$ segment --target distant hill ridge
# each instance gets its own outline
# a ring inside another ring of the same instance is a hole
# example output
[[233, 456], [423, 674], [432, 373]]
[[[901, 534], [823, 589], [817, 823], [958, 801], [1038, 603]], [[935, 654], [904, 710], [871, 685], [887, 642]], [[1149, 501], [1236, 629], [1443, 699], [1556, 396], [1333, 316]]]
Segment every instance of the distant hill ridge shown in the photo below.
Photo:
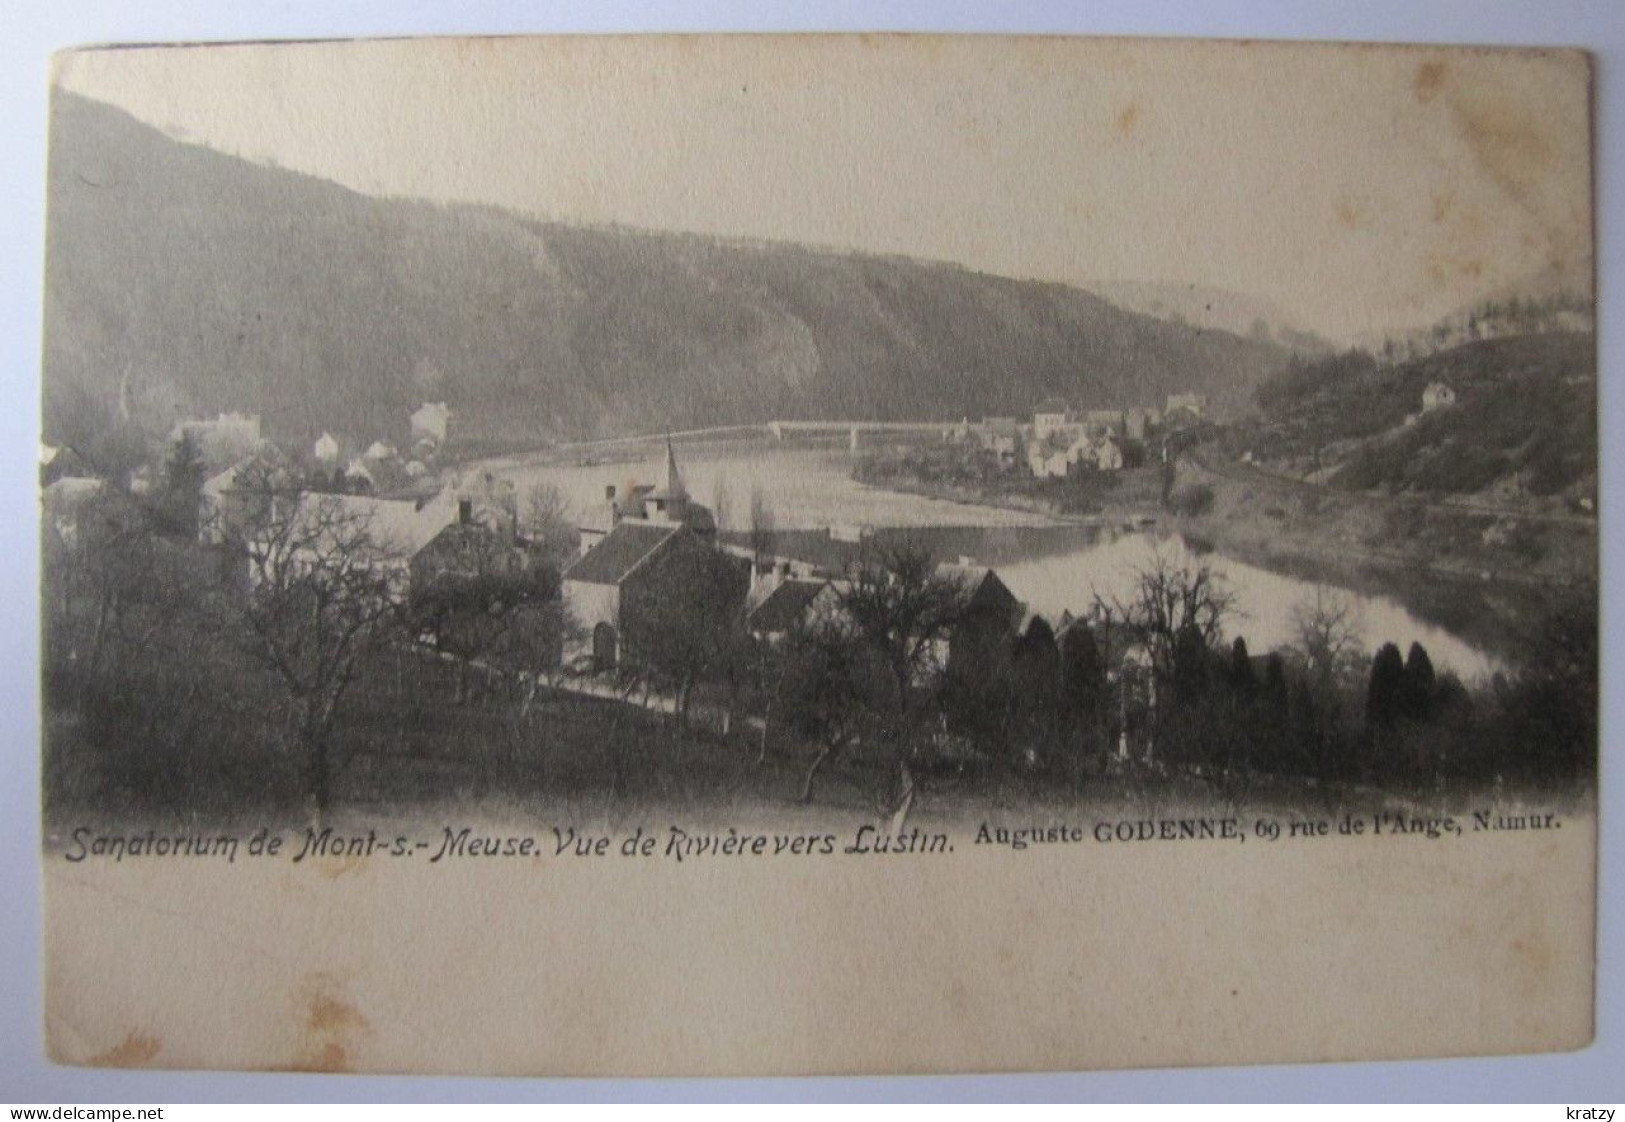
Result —
[[1025, 412], [1044, 397], [1061, 396], [1082, 407], [1122, 407], [1189, 390], [1208, 394], [1218, 412], [1246, 409], [1255, 387], [1287, 361], [1279, 344], [1131, 313], [1076, 287], [980, 274], [962, 266], [770, 243], [539, 222], [493, 208], [369, 197], [327, 181], [177, 141], [112, 107], [57, 90], [52, 108], [44, 382], [47, 440], [124, 400], [132, 419], [151, 432], [165, 432], [174, 419], [239, 408], [261, 413], [270, 436], [307, 441], [325, 430], [359, 441], [404, 437], [407, 414], [423, 400], [446, 400], [455, 412], [454, 439], [476, 443], [516, 443], [795, 418], [936, 419]]

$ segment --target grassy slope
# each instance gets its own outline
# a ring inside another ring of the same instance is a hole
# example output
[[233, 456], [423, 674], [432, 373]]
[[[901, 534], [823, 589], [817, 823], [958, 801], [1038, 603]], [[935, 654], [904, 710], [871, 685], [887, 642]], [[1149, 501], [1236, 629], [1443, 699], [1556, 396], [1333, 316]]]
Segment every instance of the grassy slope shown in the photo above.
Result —
[[[1391, 367], [1348, 359], [1273, 380], [1259, 395], [1267, 413], [1263, 424], [1245, 436], [1259, 460], [1320, 478], [1340, 490], [1435, 496], [1471, 496], [1536, 509], [1561, 510], [1563, 501], [1595, 496], [1597, 464], [1596, 364], [1594, 335], [1549, 334], [1479, 341]], [[1423, 389], [1440, 381], [1456, 390], [1457, 404], [1405, 424], [1407, 415], [1419, 412]]]

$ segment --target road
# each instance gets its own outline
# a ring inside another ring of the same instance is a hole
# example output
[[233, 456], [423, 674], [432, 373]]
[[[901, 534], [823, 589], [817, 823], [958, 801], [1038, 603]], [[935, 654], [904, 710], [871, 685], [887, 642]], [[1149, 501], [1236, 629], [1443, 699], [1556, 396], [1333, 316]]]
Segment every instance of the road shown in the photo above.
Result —
[[[1419, 557], [1416, 552], [1370, 545], [1327, 544], [1301, 534], [1288, 534], [1275, 542], [1275, 548], [1284, 554], [1327, 564], [1359, 563], [1412, 571], [1425, 571], [1438, 578], [1475, 583], [1494, 581], [1505, 585], [1537, 590], [1572, 584], [1572, 578], [1506, 564], [1507, 558], [1496, 564]], [[1343, 503], [1365, 503], [1410, 511], [1432, 511], [1459, 514], [1483, 513], [1500, 518], [1578, 525], [1594, 534], [1596, 520], [1577, 516], [1528, 516], [1504, 509], [1357, 492], [1341, 492], [1288, 475], [1220, 458], [1209, 445], [1182, 452], [1182, 459], [1209, 476], [1220, 478], [1267, 494], [1271, 491], [1330, 498]], [[1221, 520], [1215, 525], [1222, 530]]]
[[1552, 512], [1530, 512], [1457, 498], [1427, 499], [1370, 492], [1340, 492], [1283, 472], [1272, 471], [1260, 465], [1243, 463], [1218, 456], [1212, 445], [1199, 445], [1184, 454], [1205, 471], [1235, 481], [1289, 489], [1301, 494], [1318, 494], [1369, 501], [1395, 508], [1433, 510], [1473, 514], [1556, 525], [1576, 526], [1595, 531], [1597, 523], [1592, 515]]

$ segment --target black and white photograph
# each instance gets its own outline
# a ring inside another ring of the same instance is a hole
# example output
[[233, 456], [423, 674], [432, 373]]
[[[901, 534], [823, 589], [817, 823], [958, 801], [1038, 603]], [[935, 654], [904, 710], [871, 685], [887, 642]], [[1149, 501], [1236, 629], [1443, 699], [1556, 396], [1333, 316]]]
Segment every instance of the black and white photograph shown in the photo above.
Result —
[[[75, 1064], [440, 1071], [430, 1052], [363, 1017], [356, 972], [320, 969], [290, 984], [309, 1022], [288, 1040], [142, 1007], [144, 987], [82, 935], [108, 884], [126, 875], [185, 899], [180, 881], [276, 862], [279, 878], [404, 876], [442, 907], [457, 870], [639, 861], [704, 900], [725, 897], [728, 868], [782, 880], [889, 860], [887, 877], [990, 884], [1007, 862], [1072, 862], [1021, 889], [1048, 908], [1072, 892], [1136, 896], [1145, 871], [1121, 864], [1106, 890], [1088, 863], [1200, 860], [1267, 884], [1250, 860], [1340, 847], [1354, 886], [1425, 883], [1439, 861], [1471, 864], [1448, 882], [1508, 923], [1403, 939], [1390, 989], [1480, 995], [1476, 1029], [1394, 1018], [1380, 989], [1347, 1027], [1318, 1036], [1310, 1002], [1255, 1039], [992, 1041], [928, 1030], [916, 1047], [809, 1042], [758, 1055], [704, 1039], [446, 1059], [444, 1070], [570, 1074], [1006, 1068], [1542, 1050], [1588, 1040], [1598, 735], [1598, 437], [1589, 58], [1575, 51], [1049, 38], [656, 36], [91, 48], [58, 55], [50, 98], [40, 490], [42, 785], [48, 901], [53, 1054]], [[107, 1022], [81, 1027], [110, 976], [133, 987]], [[1563, 903], [1557, 918], [1522, 915], [1526, 882]], [[942, 997], [976, 1020], [994, 989]], [[867, 936], [843, 928], [815, 974]], [[257, 905], [305, 907], [291, 879]], [[1360, 940], [1320, 944], [1329, 974]], [[907, 883], [865, 907], [906, 911]], [[1168, 1007], [1205, 1009], [1205, 980]]]

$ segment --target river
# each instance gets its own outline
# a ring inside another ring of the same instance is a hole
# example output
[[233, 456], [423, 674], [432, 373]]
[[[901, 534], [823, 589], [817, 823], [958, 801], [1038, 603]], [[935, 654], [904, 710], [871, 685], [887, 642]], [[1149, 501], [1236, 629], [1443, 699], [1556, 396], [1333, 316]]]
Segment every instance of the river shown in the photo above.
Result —
[[[1403, 650], [1420, 641], [1439, 672], [1450, 671], [1472, 684], [1503, 668], [1497, 657], [1458, 636], [1421, 619], [1396, 598], [1269, 571], [1214, 552], [1200, 553], [1178, 537], [1153, 529], [1138, 531], [1064, 523], [1040, 514], [953, 502], [867, 486], [850, 478], [850, 458], [845, 451], [756, 445], [746, 446], [678, 447], [679, 466], [691, 495], [715, 509], [722, 530], [748, 529], [751, 494], [758, 491], [778, 530], [819, 530], [836, 526], [912, 531], [935, 537], [943, 556], [965, 556], [994, 567], [1015, 594], [1052, 621], [1065, 609], [1077, 614], [1096, 596], [1127, 598], [1137, 575], [1160, 556], [1177, 564], [1208, 563], [1234, 596], [1234, 608], [1226, 632], [1244, 636], [1251, 651], [1260, 654], [1295, 641], [1297, 615], [1318, 596], [1338, 598], [1349, 606], [1352, 628], [1369, 651], [1390, 640]], [[664, 448], [651, 447], [643, 457], [596, 465], [535, 463], [517, 457], [487, 461], [484, 466], [514, 481], [521, 495], [537, 482], [552, 484], [578, 513], [605, 501], [606, 484], [622, 489], [635, 482], [657, 482], [663, 478]]]

